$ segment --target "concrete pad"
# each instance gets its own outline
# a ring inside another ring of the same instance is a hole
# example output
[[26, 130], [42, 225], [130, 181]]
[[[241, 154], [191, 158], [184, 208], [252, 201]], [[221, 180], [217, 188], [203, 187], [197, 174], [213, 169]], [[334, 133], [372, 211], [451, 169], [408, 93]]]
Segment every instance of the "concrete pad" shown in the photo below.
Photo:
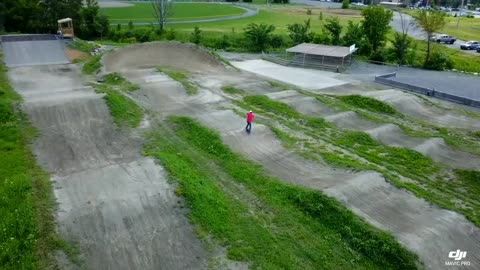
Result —
[[305, 89], [314, 90], [345, 84], [346, 82], [336, 79], [335, 73], [317, 70], [306, 69], [293, 67], [288, 67], [276, 64], [263, 60], [246, 60], [248, 61], [232, 62], [230, 63], [238, 68], [289, 84], [291, 84]]

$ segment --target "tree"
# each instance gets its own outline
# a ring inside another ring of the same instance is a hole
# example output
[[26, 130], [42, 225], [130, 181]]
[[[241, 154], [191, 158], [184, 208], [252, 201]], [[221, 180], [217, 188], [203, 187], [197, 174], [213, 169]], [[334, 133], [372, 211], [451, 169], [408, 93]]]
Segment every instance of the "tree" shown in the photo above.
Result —
[[348, 0], [343, 0], [342, 3], [342, 7], [340, 8], [344, 9], [348, 9], [349, 7], [350, 1]]
[[342, 30], [342, 26], [340, 24], [338, 17], [334, 17], [330, 19], [327, 19], [326, 21], [326, 25], [325, 23], [324, 27], [329, 33], [331, 37], [331, 43], [334, 45], [339, 45], [340, 43], [340, 35]]
[[263, 51], [268, 47], [272, 37], [272, 33], [275, 29], [274, 25], [261, 24], [251, 23], [244, 29], [244, 33], [250, 45], [254, 50], [258, 52]]
[[399, 13], [401, 25], [401, 32], [395, 32], [394, 35], [394, 39], [392, 40], [393, 46], [393, 52], [398, 63], [398, 64], [402, 65], [405, 64], [405, 58], [407, 54], [408, 50], [408, 49], [411, 44], [412, 43], [411, 38], [408, 37], [408, 32], [409, 28], [412, 24], [412, 23], [404, 14], [400, 13]]
[[159, 34], [162, 34], [165, 28], [168, 18], [169, 17], [173, 14], [172, 1], [164, 0], [154, 0], [151, 2], [154, 10], [154, 17], [156, 18], [158, 25], [158, 30]]
[[194, 30], [191, 35], [190, 41], [195, 44], [200, 44], [201, 38], [201, 32], [203, 32], [199, 29], [200, 28], [196, 26], [195, 25]]
[[310, 42], [313, 38], [313, 36], [310, 30], [311, 26], [310, 25], [310, 19], [306, 20], [305, 20], [303, 24], [296, 23], [291, 25], [287, 25], [288, 33], [289, 31], [289, 36], [292, 40], [294, 44], [295, 45], [306, 42]]
[[82, 20], [80, 30], [80, 37], [88, 39], [100, 37], [101, 38], [108, 33], [109, 27], [109, 22], [108, 18], [104, 15], [99, 15], [99, 6], [97, 0], [86, 0], [84, 6], [81, 11]]
[[429, 60], [430, 54], [430, 48], [432, 35], [439, 30], [443, 28], [446, 22], [445, 19], [445, 13], [437, 11], [432, 11], [422, 10], [413, 15], [419, 25], [424, 31], [426, 35], [427, 41], [427, 51], [425, 61], [426, 64]]
[[42, 27], [42, 31], [46, 31], [55, 32], [58, 27], [57, 21], [62, 18], [66, 18], [68, 17], [72, 19], [74, 24], [74, 27], [79, 28], [82, 22], [82, 18], [81, 13], [83, 5], [83, 0], [38, 0], [38, 4], [41, 9]]
[[362, 26], [364, 32], [367, 40], [372, 49], [374, 53], [380, 48], [383, 47], [386, 40], [386, 35], [390, 28], [389, 24], [393, 17], [393, 13], [391, 10], [387, 10], [382, 7], [375, 6], [362, 9], [361, 13], [363, 17]]

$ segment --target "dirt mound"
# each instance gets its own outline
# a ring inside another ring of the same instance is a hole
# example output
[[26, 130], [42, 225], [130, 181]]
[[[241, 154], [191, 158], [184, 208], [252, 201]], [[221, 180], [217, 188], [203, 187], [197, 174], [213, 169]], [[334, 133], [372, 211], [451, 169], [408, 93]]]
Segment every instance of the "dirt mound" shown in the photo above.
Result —
[[116, 72], [141, 68], [149, 68], [163, 66], [177, 68], [186, 70], [190, 72], [208, 73], [212, 73], [225, 70], [224, 65], [216, 59], [214, 55], [202, 48], [189, 44], [174, 42], [154, 42], [150, 43], [145, 43], [137, 44], [123, 48], [118, 49], [106, 55], [102, 61], [106, 72]]
[[424, 100], [412, 94], [397, 90], [389, 89], [391, 90], [386, 90], [362, 93], [362, 95], [374, 98], [388, 103], [395, 107], [399, 111], [409, 116], [422, 119], [440, 125], [449, 127], [453, 126], [454, 127], [477, 130], [480, 129], [480, 121], [456, 112], [451, 110], [443, 109], [432, 104], [428, 104], [428, 101]]

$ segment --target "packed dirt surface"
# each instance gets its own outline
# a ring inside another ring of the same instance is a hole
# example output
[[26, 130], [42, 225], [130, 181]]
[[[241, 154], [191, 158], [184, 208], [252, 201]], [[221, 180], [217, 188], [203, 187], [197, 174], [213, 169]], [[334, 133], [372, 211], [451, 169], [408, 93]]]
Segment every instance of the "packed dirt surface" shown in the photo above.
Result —
[[[118, 50], [113, 54], [105, 58], [105, 71], [120, 71], [127, 79], [141, 86], [141, 90], [134, 92], [132, 97], [161, 118], [171, 115], [183, 115], [193, 117], [219, 132], [227, 145], [234, 150], [263, 165], [268, 172], [284, 181], [320, 190], [342, 202], [356, 213], [378, 228], [389, 231], [397, 237], [401, 243], [418, 254], [421, 260], [428, 269], [462, 269], [458, 267], [445, 267], [449, 252], [457, 249], [468, 250], [471, 269], [480, 267], [480, 230], [460, 214], [440, 208], [388, 183], [379, 173], [367, 171], [355, 172], [331, 167], [323, 163], [310, 161], [283, 147], [280, 141], [267, 126], [255, 123], [251, 135], [244, 132], [245, 119], [233, 111], [232, 96], [224, 93], [220, 88], [232, 85], [251, 93], [266, 94], [293, 105], [302, 113], [321, 116], [334, 123], [355, 128], [358, 116], [349, 112], [339, 112], [308, 97], [302, 96], [293, 91], [283, 92], [269, 84], [262, 78], [274, 79], [298, 86], [316, 92], [321, 92], [322, 88], [348, 84], [346, 82], [332, 77], [329, 73], [309, 70], [287, 68], [257, 60], [251, 60], [233, 63], [236, 67], [244, 68], [249, 72], [228, 70], [205, 59], [206, 53], [180, 45], [176, 46], [153, 43]], [[187, 69], [192, 72], [192, 79], [200, 88], [196, 95], [188, 95], [180, 84], [154, 69], [157, 65]], [[421, 145], [422, 141], [411, 144], [409, 136], [391, 134], [396, 128], [386, 127], [387, 139], [394, 141], [408, 140], [403, 144]], [[377, 127], [373, 123], [365, 122], [363, 128], [372, 129], [371, 135]], [[258, 119], [270, 120], [264, 116], [258, 115]], [[188, 62], [184, 56], [188, 54]]]
[[440, 138], [422, 138], [407, 136], [397, 125], [370, 121], [359, 116], [354, 111], [344, 111], [338, 112], [311, 97], [307, 97], [293, 90], [267, 94], [272, 99], [278, 100], [291, 106], [301, 113], [312, 116], [319, 116], [341, 128], [366, 132], [372, 137], [387, 145], [404, 147], [416, 150], [421, 153], [432, 158], [433, 160], [455, 168], [476, 169], [480, 168], [480, 158], [474, 155], [455, 150], [450, 147]]
[[[103, 62], [106, 72], [110, 72], [128, 70], [142, 68], [149, 68], [162, 66], [165, 62], [170, 67], [182, 69], [191, 72], [221, 72], [226, 68], [210, 53], [191, 44], [186, 44], [178, 42], [154, 42], [152, 43], [144, 43], [136, 44], [108, 54], [103, 58]], [[159, 53], [159, 50], [169, 51], [169, 54]]]
[[[186, 217], [186, 211], [180, 200], [174, 193], [174, 187], [167, 182], [167, 176], [163, 169], [152, 160], [141, 155], [142, 131], [137, 134], [124, 130], [119, 130], [114, 124], [109, 111], [101, 95], [95, 93], [93, 89], [86, 87], [77, 65], [47, 65], [43, 66], [11, 68], [8, 74], [13, 86], [24, 98], [24, 109], [39, 132], [34, 148], [38, 161], [51, 175], [58, 204], [57, 220], [60, 233], [69, 242], [79, 247], [81, 263], [79, 269], [202, 269], [207, 267], [207, 253], [195, 234]], [[78, 267], [63, 265], [67, 269]]]

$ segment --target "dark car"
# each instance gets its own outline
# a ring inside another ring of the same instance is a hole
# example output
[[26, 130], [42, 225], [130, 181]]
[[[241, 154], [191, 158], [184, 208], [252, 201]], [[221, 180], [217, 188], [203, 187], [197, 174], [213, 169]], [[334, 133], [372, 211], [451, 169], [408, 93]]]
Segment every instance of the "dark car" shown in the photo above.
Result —
[[469, 41], [463, 44], [461, 44], [460, 48], [463, 50], [475, 50], [480, 47], [480, 42], [478, 41]]
[[477, 47], [476, 51], [479, 53], [480, 53], [480, 47]]

